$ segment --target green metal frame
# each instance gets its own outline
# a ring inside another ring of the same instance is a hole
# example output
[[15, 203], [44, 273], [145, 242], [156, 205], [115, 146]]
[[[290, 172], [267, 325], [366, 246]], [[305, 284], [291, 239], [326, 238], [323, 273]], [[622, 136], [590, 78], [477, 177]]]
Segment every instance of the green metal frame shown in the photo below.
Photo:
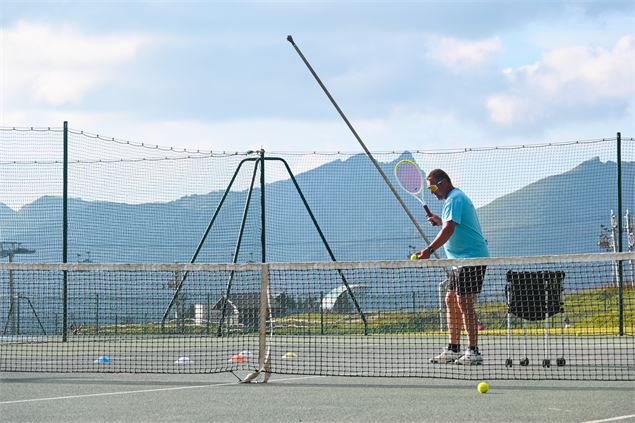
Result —
[[[254, 185], [255, 178], [258, 168], [260, 168], [260, 179], [261, 195], [260, 199], [261, 213], [261, 262], [266, 263], [265, 199], [265, 161], [277, 161], [282, 162], [286, 169], [330, 257], [332, 261], [337, 261], [334, 254], [315, 217], [295, 177], [288, 164], [284, 159], [276, 157], [265, 157], [264, 150], [259, 150], [259, 158], [247, 158], [241, 161], [237, 167], [195, 252], [190, 263], [194, 263], [198, 256], [206, 239], [209, 234], [237, 176], [244, 163], [255, 161], [254, 170], [244, 210], [238, 238], [232, 261], [236, 263], [244, 232], [244, 228]], [[352, 301], [364, 324], [364, 334], [368, 335], [368, 326], [367, 319], [353, 293], [343, 272], [338, 270], [339, 275]], [[163, 328], [168, 315], [188, 276], [188, 272], [186, 272], [176, 289], [174, 294], [164, 313], [161, 324]], [[217, 336], [222, 336], [222, 328], [226, 314], [227, 301], [224, 301], [217, 331]], [[234, 272], [231, 272], [224, 298], [228, 299], [231, 292]]]

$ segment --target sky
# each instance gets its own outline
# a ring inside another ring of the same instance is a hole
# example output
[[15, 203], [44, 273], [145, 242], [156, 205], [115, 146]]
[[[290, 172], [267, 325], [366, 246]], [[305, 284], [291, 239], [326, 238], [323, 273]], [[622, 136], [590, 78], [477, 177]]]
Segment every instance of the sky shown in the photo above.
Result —
[[263, 147], [266, 151], [361, 151], [359, 145], [285, 37], [291, 35], [371, 151], [427, 150], [581, 140], [635, 135], [635, 1], [518, 1], [186, 1], [1, 1], [0, 6], [0, 127], [59, 127], [67, 120], [71, 128], [109, 137], [165, 146], [217, 151], [244, 151]]

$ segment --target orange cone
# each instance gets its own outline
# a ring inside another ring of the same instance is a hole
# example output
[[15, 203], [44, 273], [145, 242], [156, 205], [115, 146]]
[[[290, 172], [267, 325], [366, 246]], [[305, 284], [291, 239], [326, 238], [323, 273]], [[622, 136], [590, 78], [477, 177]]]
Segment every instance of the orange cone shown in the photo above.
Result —
[[230, 361], [236, 363], [242, 363], [248, 360], [248, 358], [240, 354], [236, 354], [231, 357]]

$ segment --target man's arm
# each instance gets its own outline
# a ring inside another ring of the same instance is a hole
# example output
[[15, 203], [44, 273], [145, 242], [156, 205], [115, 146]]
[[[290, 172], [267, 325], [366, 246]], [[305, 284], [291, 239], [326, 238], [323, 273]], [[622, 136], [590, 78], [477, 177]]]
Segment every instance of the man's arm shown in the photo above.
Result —
[[428, 247], [416, 253], [419, 260], [420, 259], [427, 259], [432, 255], [432, 251], [436, 250], [444, 245], [450, 238], [454, 232], [456, 225], [456, 223], [450, 220], [450, 221], [443, 222], [442, 228], [435, 238]]

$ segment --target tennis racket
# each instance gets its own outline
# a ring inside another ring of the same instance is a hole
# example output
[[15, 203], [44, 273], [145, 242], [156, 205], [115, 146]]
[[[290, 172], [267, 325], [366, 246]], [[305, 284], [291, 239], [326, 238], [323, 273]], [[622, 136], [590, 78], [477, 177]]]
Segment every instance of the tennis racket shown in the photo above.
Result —
[[426, 203], [421, 194], [423, 190], [424, 185], [422, 173], [417, 164], [411, 160], [401, 160], [395, 165], [394, 172], [396, 180], [402, 189], [410, 194], [418, 200], [422, 204], [427, 216], [432, 217], [433, 215]]

